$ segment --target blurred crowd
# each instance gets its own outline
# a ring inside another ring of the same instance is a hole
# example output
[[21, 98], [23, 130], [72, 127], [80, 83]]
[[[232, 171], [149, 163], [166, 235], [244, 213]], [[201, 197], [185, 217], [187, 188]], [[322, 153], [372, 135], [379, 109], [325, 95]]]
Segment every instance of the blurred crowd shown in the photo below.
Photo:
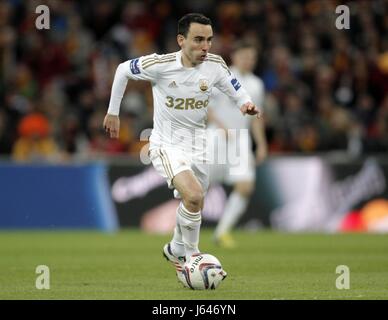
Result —
[[[182, 1], [152, 0], [130, 1], [116, 0], [76, 1], [68, 0], [38, 1], [6, 0], [0, 2], [0, 155], [22, 161], [63, 160], [79, 157], [94, 157], [112, 155], [137, 155], [145, 142], [139, 139], [143, 129], [152, 128], [152, 98], [150, 86], [147, 82], [130, 82], [121, 107], [121, 131], [119, 140], [112, 140], [107, 137], [101, 126], [109, 102], [110, 90], [115, 70], [119, 63], [131, 58], [155, 52], [162, 53], [177, 51], [176, 30], [178, 18], [189, 12], [200, 12], [212, 18], [215, 34], [212, 52], [223, 56], [227, 63], [234, 41], [242, 39], [253, 42], [258, 46], [260, 54], [255, 73], [264, 81], [266, 92], [264, 107], [266, 128], [270, 154], [293, 152], [309, 153], [343, 150], [356, 157], [366, 152], [387, 152], [388, 145], [388, 2], [383, 0], [338, 1], [320, 0], [302, 1], [244, 0], [234, 1], [204, 0]], [[335, 22], [338, 16], [334, 9], [341, 4], [346, 4], [350, 10], [350, 29], [337, 30]], [[35, 22], [39, 14], [34, 11], [42, 3], [50, 8], [50, 30], [37, 30]]]

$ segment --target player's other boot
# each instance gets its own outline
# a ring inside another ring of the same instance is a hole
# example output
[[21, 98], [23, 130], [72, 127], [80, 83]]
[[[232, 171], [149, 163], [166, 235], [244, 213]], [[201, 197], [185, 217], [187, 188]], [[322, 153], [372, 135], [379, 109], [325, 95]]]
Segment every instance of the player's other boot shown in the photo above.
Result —
[[233, 249], [237, 246], [235, 241], [232, 236], [228, 233], [225, 233], [215, 237], [214, 240], [215, 244], [223, 248], [229, 249]]
[[173, 265], [176, 271], [176, 274], [179, 280], [182, 284], [187, 286], [186, 281], [186, 279], [183, 270], [184, 272], [184, 265], [186, 260], [184, 256], [180, 257], [177, 257], [173, 255], [171, 248], [170, 243], [168, 243], [164, 245], [163, 250], [163, 255], [166, 259], [168, 261]]

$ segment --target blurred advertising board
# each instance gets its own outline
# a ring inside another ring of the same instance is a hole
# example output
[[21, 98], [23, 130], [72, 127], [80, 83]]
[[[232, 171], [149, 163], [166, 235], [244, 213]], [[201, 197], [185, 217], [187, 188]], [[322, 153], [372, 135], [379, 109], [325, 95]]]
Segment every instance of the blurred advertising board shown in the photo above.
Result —
[[[253, 230], [268, 228], [292, 232], [311, 231], [324, 232], [347, 231], [384, 231], [388, 229], [388, 192], [386, 186], [388, 175], [388, 162], [372, 159], [366, 159], [362, 161], [334, 161], [324, 157], [310, 156], [308, 157], [276, 157], [270, 159], [257, 168], [256, 188], [247, 210], [240, 222], [240, 227]], [[118, 213], [121, 227], [140, 227], [148, 232], [165, 233], [171, 232], [175, 223], [175, 211], [180, 200], [174, 199], [172, 190], [168, 189], [166, 183], [151, 166], [135, 165], [111, 164], [109, 172], [112, 197]], [[214, 226], [222, 214], [228, 195], [232, 190], [231, 186], [216, 184], [210, 187], [205, 200], [202, 223], [204, 227]]]

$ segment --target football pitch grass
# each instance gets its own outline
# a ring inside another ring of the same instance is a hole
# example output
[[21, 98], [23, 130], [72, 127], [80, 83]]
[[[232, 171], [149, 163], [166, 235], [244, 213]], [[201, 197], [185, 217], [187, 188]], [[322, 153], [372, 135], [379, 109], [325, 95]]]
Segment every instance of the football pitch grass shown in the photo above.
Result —
[[[228, 276], [216, 291], [195, 291], [185, 288], [177, 282], [173, 267], [162, 258], [162, 247], [169, 240], [170, 236], [146, 234], [137, 230], [123, 230], [118, 233], [110, 234], [82, 231], [71, 232], [17, 231], [0, 231], [0, 299], [126, 299], [157, 300], [166, 299], [183, 300], [296, 299], [388, 299], [388, 235], [356, 234], [288, 234], [265, 231], [252, 233], [238, 231], [233, 234], [239, 245], [237, 249], [229, 250], [218, 248], [211, 242], [212, 230], [202, 230], [200, 246], [202, 252], [208, 252], [219, 258]], [[39, 265], [49, 266], [50, 276], [50, 289], [37, 290], [35, 284], [38, 275], [35, 268]], [[337, 278], [345, 275], [335, 271], [338, 265], [346, 265], [349, 269], [350, 289], [336, 289]]]

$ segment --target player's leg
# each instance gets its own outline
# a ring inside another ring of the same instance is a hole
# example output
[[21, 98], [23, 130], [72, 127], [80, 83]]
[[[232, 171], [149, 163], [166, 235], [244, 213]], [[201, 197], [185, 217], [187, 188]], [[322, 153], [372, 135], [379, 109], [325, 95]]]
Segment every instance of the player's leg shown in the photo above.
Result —
[[179, 193], [182, 200], [178, 208], [177, 215], [177, 225], [180, 229], [187, 260], [192, 254], [199, 252], [198, 246], [199, 242], [199, 236], [201, 221], [201, 212], [204, 200], [204, 191], [199, 181], [191, 170], [186, 170], [179, 173], [173, 178], [172, 182], [175, 188]]
[[174, 230], [173, 237], [170, 243], [171, 249], [174, 256], [179, 257], [185, 256], [185, 251], [184, 244], [182, 240], [182, 233], [181, 228], [179, 224], [178, 217], [178, 212], [179, 206], [176, 211], [176, 222]]
[[254, 189], [255, 181], [255, 171], [256, 169], [254, 159], [252, 152], [240, 152], [240, 162], [237, 166], [233, 165], [227, 164], [227, 169], [225, 170], [226, 182], [233, 185], [233, 191], [229, 196], [224, 208], [224, 212], [219, 221], [215, 230], [214, 237], [216, 243], [224, 247], [234, 247], [235, 243], [229, 233], [235, 226], [242, 215], [246, 210], [252, 193]]
[[227, 201], [225, 207], [224, 212], [217, 225], [215, 232], [215, 238], [218, 243], [226, 247], [230, 247], [234, 246], [234, 242], [229, 235], [229, 233], [234, 227], [237, 223], [242, 215], [246, 210], [249, 203], [250, 197], [253, 191], [254, 187], [254, 181], [238, 181], [234, 186], [234, 188]]
[[[161, 148], [154, 148], [149, 151], [149, 156], [156, 171], [164, 178], [165, 178], [169, 188], [172, 189], [174, 188], [172, 181], [175, 175], [184, 170], [188, 170], [191, 168], [188, 166], [182, 166], [183, 161], [183, 157], [182, 153], [177, 150], [172, 150]], [[166, 244], [163, 250], [165, 256], [173, 263], [177, 262], [180, 258], [185, 256], [185, 252], [184, 245], [182, 239], [182, 234], [181, 229], [178, 222], [178, 209], [177, 207], [176, 225], [174, 229], [173, 237], [170, 243]]]
[[[188, 162], [183, 153], [178, 150], [173, 150], [161, 148], [155, 148], [150, 150], [149, 155], [153, 165], [156, 170], [162, 177], [166, 179], [169, 188], [172, 189], [174, 188], [172, 181], [182, 171], [190, 170], [189, 166], [184, 163]], [[182, 283], [186, 285], [186, 281], [184, 273], [182, 272], [186, 257], [184, 244], [183, 242], [181, 228], [179, 224], [179, 207], [177, 208], [176, 224], [172, 240], [163, 246], [163, 255], [175, 268], [177, 277]]]

